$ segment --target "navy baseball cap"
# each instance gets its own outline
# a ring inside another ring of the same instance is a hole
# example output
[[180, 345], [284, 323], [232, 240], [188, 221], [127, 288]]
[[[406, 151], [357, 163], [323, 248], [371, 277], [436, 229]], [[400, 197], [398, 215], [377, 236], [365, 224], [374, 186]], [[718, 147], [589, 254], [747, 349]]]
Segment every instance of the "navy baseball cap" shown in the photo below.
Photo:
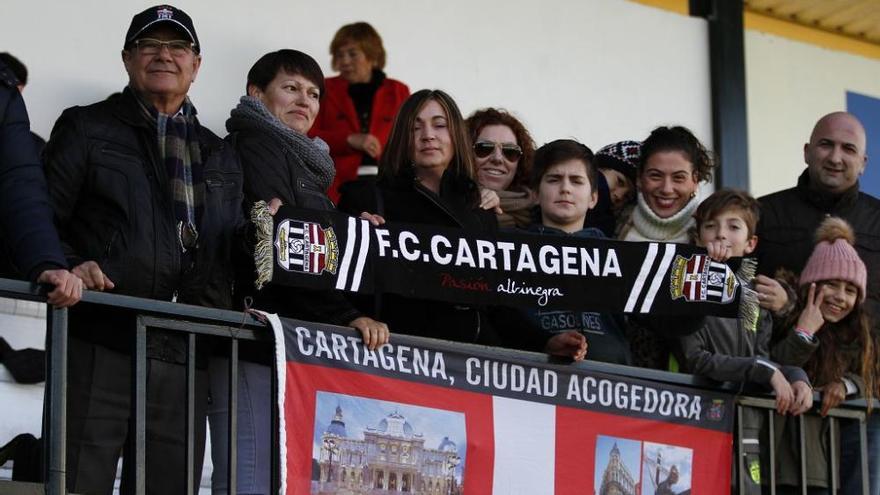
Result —
[[150, 28], [161, 23], [167, 23], [171, 25], [187, 35], [194, 45], [194, 52], [200, 53], [200, 45], [191, 19], [185, 12], [170, 5], [158, 5], [147, 9], [137, 14], [133, 17], [125, 38], [124, 48], [129, 46], [141, 33]]

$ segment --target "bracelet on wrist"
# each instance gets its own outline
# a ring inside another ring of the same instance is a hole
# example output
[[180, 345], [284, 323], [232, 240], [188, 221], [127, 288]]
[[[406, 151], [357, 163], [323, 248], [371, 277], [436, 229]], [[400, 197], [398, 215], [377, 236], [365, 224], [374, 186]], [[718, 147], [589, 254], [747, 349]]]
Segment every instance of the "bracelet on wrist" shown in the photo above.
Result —
[[794, 331], [799, 336], [803, 339], [811, 343], [815, 341], [815, 337], [814, 337], [813, 333], [800, 327], [796, 327]]

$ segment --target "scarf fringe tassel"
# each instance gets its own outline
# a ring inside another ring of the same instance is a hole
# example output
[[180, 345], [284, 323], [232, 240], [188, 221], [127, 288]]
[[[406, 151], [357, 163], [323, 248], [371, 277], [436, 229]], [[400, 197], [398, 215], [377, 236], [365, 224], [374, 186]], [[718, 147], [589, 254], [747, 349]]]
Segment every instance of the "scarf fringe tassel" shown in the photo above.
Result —
[[740, 266], [735, 275], [739, 282], [742, 289], [739, 312], [739, 317], [743, 319], [744, 327], [752, 332], [756, 331], [760, 313], [760, 309], [757, 292], [751, 288], [751, 281], [755, 276], [757, 269], [757, 260], [753, 258], [744, 258]]
[[269, 211], [266, 201], [258, 201], [253, 206], [250, 213], [251, 220], [256, 227], [256, 244], [254, 256], [257, 276], [255, 282], [256, 289], [260, 290], [267, 282], [271, 281], [273, 273], [273, 229], [274, 225], [273, 218]]

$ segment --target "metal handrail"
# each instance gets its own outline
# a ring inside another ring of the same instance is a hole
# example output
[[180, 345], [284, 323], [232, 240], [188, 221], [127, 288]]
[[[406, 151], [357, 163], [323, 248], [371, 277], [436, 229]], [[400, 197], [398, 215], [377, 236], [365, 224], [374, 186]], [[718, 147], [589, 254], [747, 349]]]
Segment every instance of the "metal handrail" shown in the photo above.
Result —
[[[230, 436], [235, 437], [235, 400], [238, 340], [271, 341], [270, 332], [265, 332], [266, 324], [248, 312], [240, 312], [85, 290], [81, 302], [128, 310], [138, 316], [133, 374], [136, 396], [133, 401], [133, 414], [136, 419], [136, 473], [135, 477], [136, 493], [144, 492], [144, 445], [146, 333], [148, 327], [182, 331], [189, 334], [187, 377], [189, 394], [187, 402], [188, 459], [192, 461], [193, 446], [192, 439], [193, 422], [192, 397], [195, 349], [195, 335], [206, 335], [230, 339], [232, 357], [229, 370], [230, 390]], [[47, 336], [46, 411], [44, 428], [46, 451], [46, 493], [66, 495], [66, 399], [67, 367], [67, 309], [50, 308], [47, 312]], [[756, 407], [770, 410], [768, 415], [773, 416], [774, 400], [754, 394], [743, 395], [741, 389], [732, 384], [721, 384], [698, 376], [591, 361], [568, 364], [583, 370], [696, 388], [726, 391], [737, 395], [738, 413], [745, 407]], [[46, 303], [46, 288], [26, 282], [0, 278], [0, 296]], [[834, 417], [855, 419], [861, 422], [863, 480], [866, 469], [865, 422], [865, 399], [844, 402], [830, 413]], [[545, 354], [492, 347], [491, 352], [499, 356], [538, 363], [553, 363], [561, 360]], [[231, 493], [235, 491], [235, 440], [230, 438], [228, 481]], [[465, 349], [480, 350], [486, 347], [475, 344], [455, 343]], [[742, 459], [737, 459], [737, 477], [742, 490]], [[192, 490], [192, 462], [189, 462], [188, 485]], [[272, 468], [272, 478], [276, 481], [280, 465]], [[737, 435], [737, 456], [741, 451], [741, 435]], [[278, 450], [277, 442], [273, 442], [273, 451]], [[273, 412], [273, 422], [277, 421], [277, 413]], [[277, 387], [273, 373], [273, 390]], [[771, 480], [774, 475], [771, 462]]]
[[[233, 340], [270, 340], [263, 323], [251, 314], [100, 292], [85, 291], [81, 302], [125, 309], [139, 315], [136, 336], [136, 354], [132, 364], [135, 395], [132, 405], [136, 426], [135, 439], [135, 493], [144, 494], [144, 469], [146, 361], [146, 325], [185, 331], [190, 334], [187, 365], [188, 394], [187, 455], [191, 459], [193, 450], [192, 377], [194, 372], [195, 334], [230, 337], [229, 327], [235, 328]], [[47, 312], [46, 370], [46, 382], [44, 426], [44, 443], [45, 489], [48, 494], [66, 495], [66, 442], [68, 309], [49, 308]], [[0, 296], [46, 303], [46, 288], [26, 282], [0, 278]], [[192, 462], [189, 462], [187, 477], [192, 480]], [[185, 324], [175, 325], [175, 321], [186, 320]], [[231, 367], [230, 376], [234, 376], [235, 368]], [[234, 473], [230, 476], [234, 482]]]

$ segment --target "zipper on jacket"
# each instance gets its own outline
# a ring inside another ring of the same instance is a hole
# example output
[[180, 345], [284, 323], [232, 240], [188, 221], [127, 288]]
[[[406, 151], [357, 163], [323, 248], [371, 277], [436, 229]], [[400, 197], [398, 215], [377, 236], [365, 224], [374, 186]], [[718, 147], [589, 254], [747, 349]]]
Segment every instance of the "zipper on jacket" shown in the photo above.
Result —
[[[437, 200], [438, 196], [431, 192], [416, 179], [414, 179], [414, 186], [417, 191], [439, 208], [451, 218], [460, 228], [464, 228], [464, 224], [444, 205]], [[476, 330], [473, 342], [477, 343], [481, 333], [481, 324], [480, 311], [477, 309], [471, 308], [476, 318]]]
[[464, 229], [464, 224], [444, 205], [437, 200], [438, 196], [429, 190], [418, 181], [418, 179], [414, 179], [414, 185], [416, 190], [444, 212], [460, 227]]
[[[737, 339], [738, 343], [737, 356], [745, 356], [744, 352], [745, 340], [748, 337], [743, 334], [747, 331], [743, 323], [743, 318], [737, 318]], [[753, 358], [755, 353], [752, 353]]]
[[120, 233], [120, 229], [115, 229], [115, 230], [106, 244], [103, 253], [101, 261], [103, 263], [109, 259], [112, 247]]
[[474, 343], [477, 343], [481, 332], [481, 324], [480, 311], [476, 309], [474, 309], [474, 313], [476, 317], [477, 323], [476, 327], [476, 331], [474, 339]]
[[[145, 164], [145, 173], [155, 189], [150, 195], [153, 221], [153, 278], [152, 293], [157, 296], [160, 283], [160, 232], [169, 227], [172, 235], [172, 242], [173, 246], [170, 250], [170, 272], [178, 277], [174, 281], [172, 300], [176, 300], [180, 284], [181, 270], [181, 256], [176, 225], [176, 218], [174, 218], [173, 193], [168, 183], [169, 177], [158, 157], [155, 141], [155, 131], [147, 127], [142, 127], [142, 131], [139, 135], [142, 147], [146, 152], [149, 164]], [[166, 224], [170, 221], [170, 225]]]

